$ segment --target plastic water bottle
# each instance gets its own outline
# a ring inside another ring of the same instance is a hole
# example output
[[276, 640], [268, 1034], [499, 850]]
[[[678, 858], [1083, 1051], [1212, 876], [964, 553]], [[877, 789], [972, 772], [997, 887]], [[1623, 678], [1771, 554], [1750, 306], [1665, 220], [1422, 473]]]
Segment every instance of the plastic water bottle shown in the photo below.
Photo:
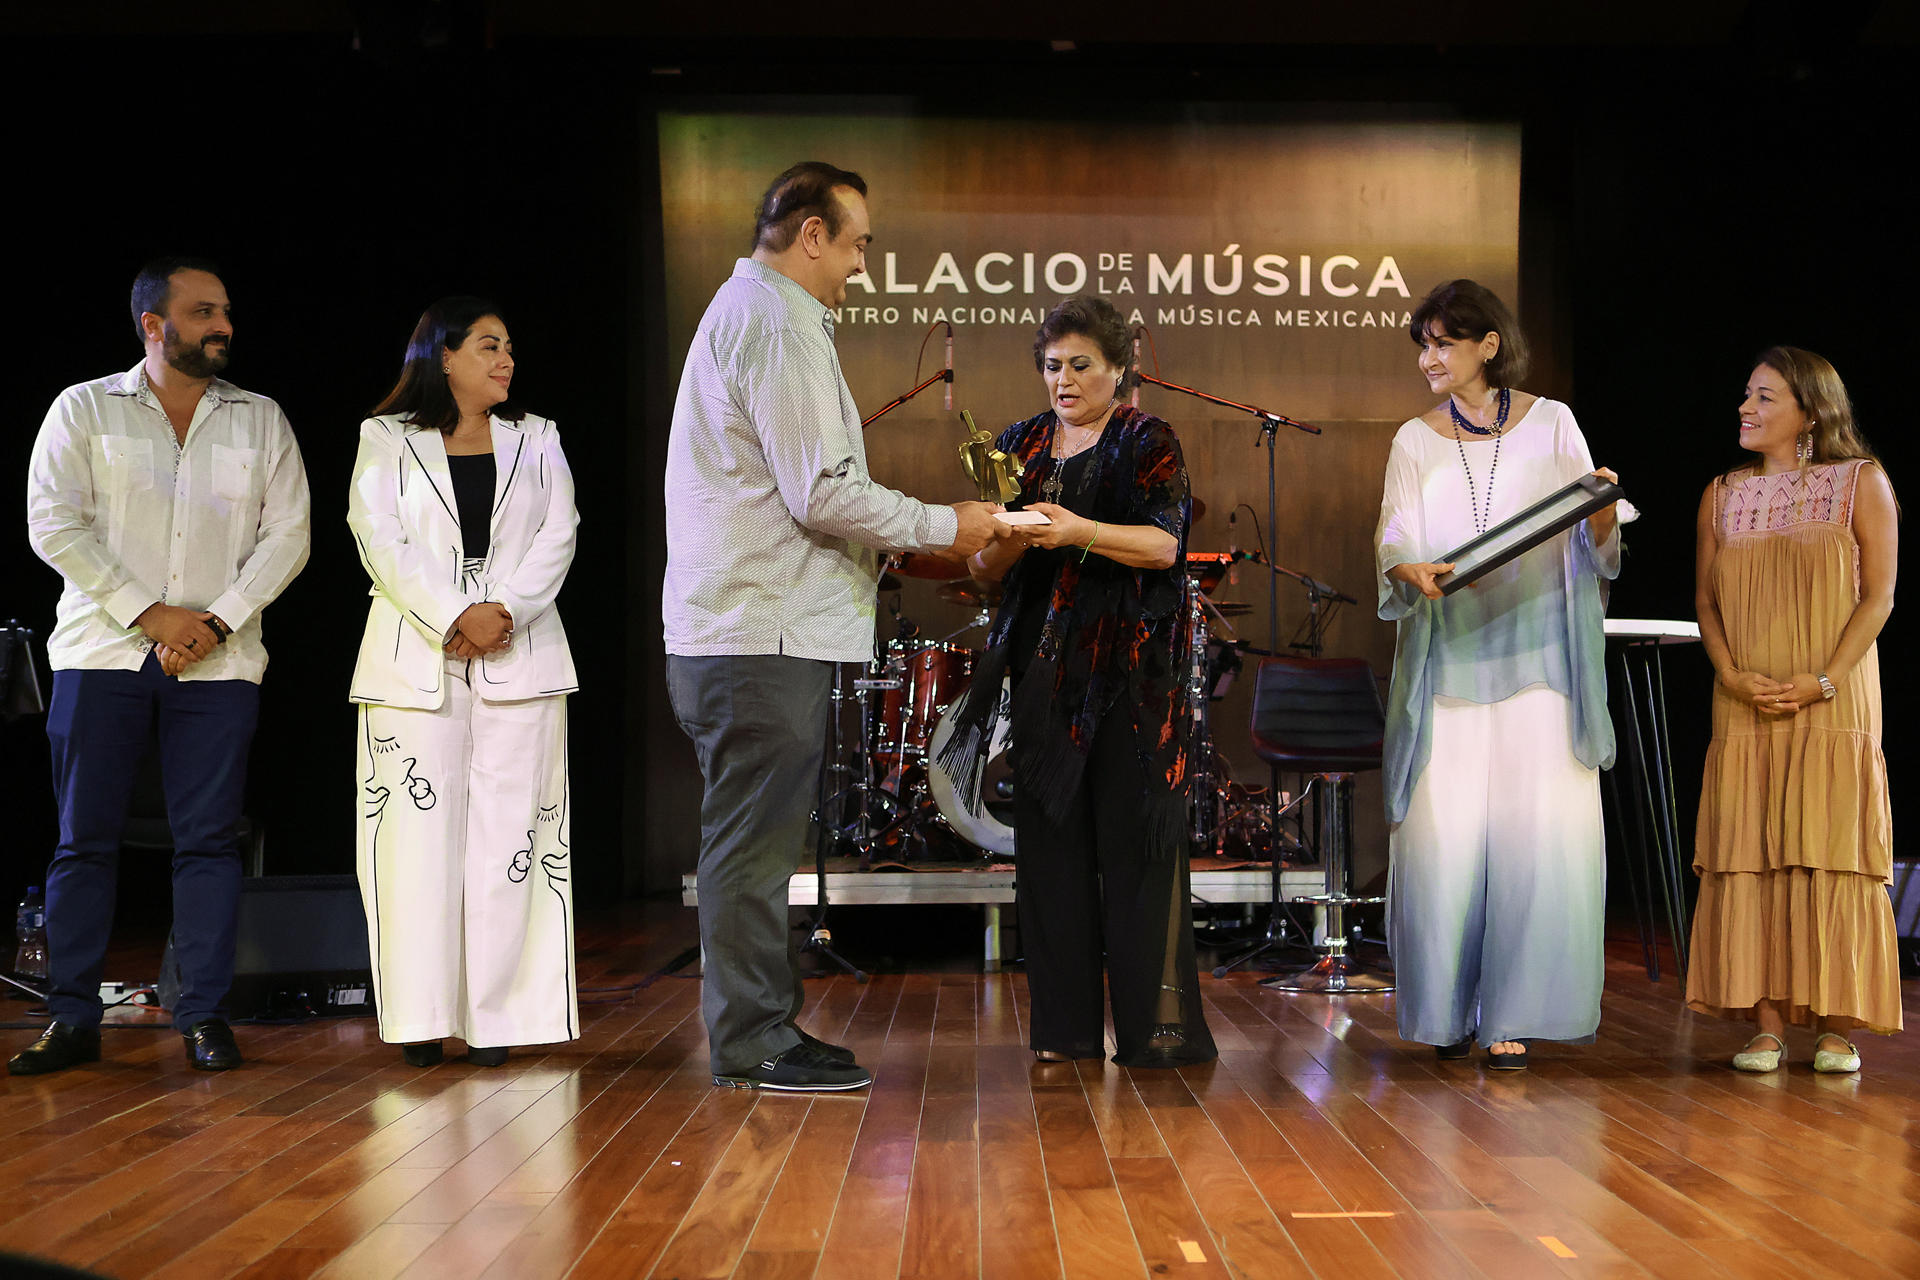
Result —
[[45, 909], [41, 886], [35, 885], [29, 887], [17, 910], [16, 917], [16, 931], [17, 947], [13, 970], [22, 977], [43, 978], [48, 977], [47, 940], [45, 921]]

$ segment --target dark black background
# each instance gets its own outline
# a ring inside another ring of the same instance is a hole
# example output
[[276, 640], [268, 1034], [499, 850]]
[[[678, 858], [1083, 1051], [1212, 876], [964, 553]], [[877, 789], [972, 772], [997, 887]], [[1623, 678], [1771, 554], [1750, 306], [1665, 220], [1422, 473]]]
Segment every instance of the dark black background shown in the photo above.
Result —
[[[19, 483], [38, 422], [58, 390], [138, 360], [125, 294], [138, 263], [164, 251], [200, 252], [221, 261], [237, 312], [233, 380], [280, 400], [299, 435], [315, 497], [313, 560], [267, 616], [268, 674], [251, 791], [272, 872], [351, 871], [350, 713], [343, 694], [364, 615], [365, 582], [344, 526], [344, 493], [359, 418], [396, 374], [406, 335], [425, 302], [452, 291], [499, 299], [516, 339], [521, 401], [559, 422], [579, 484], [580, 553], [561, 601], [585, 687], [573, 703], [576, 868], [586, 899], [670, 888], [691, 855], [649, 839], [698, 797], [648, 788], [646, 772], [679, 746], [660, 692], [659, 478], [674, 362], [662, 339], [654, 110], [817, 96], [847, 110], [869, 93], [931, 113], [1109, 119], [1332, 117], [1518, 119], [1523, 127], [1521, 318], [1540, 350], [1534, 388], [1572, 401], [1600, 461], [1618, 469], [1643, 510], [1611, 611], [1621, 617], [1692, 617], [1692, 514], [1707, 478], [1737, 460], [1735, 406], [1755, 352], [1780, 340], [1826, 353], [1846, 378], [1863, 425], [1905, 497], [1915, 455], [1903, 418], [1914, 135], [1911, 21], [1892, 4], [1624, 6], [1554, 20], [1515, 2], [1488, 8], [1371, 6], [1299, 20], [1283, 6], [1200, 6], [1184, 31], [1149, 30], [1116, 11], [1065, 18], [1060, 29], [946, 35], [861, 29], [867, 15], [791, 9], [670, 14], [667, 34], [645, 32], [633, 9], [405, 3], [211, 7], [159, 16], [131, 4], [22, 16], [0, 50], [11, 233], [0, 472]], [[54, 838], [42, 725], [0, 725], [0, 897], [39, 877]], [[49, 631], [58, 579], [29, 553], [17, 508], [0, 551], [0, 612]], [[1684, 652], [1671, 672], [1683, 810], [1688, 813], [1705, 734], [1705, 663]], [[1881, 639], [1893, 785], [1914, 775], [1901, 713], [1917, 692], [1904, 652], [1917, 634], [1898, 612]], [[1063, 51], [1043, 39], [1077, 25], [1082, 38]]]

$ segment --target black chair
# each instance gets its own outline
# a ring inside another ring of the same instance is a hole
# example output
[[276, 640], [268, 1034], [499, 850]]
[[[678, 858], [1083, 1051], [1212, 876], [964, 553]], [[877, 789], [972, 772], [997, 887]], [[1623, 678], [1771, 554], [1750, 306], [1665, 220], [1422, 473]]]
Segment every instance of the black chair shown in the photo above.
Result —
[[1323, 958], [1303, 971], [1262, 980], [1264, 985], [1291, 991], [1358, 995], [1393, 991], [1392, 975], [1373, 971], [1348, 954], [1345, 913], [1349, 907], [1381, 904], [1385, 899], [1350, 895], [1351, 804], [1356, 773], [1381, 767], [1385, 715], [1374, 675], [1365, 660], [1276, 657], [1263, 658], [1257, 671], [1252, 713], [1252, 741], [1255, 751], [1268, 764], [1276, 784], [1272, 792], [1278, 805], [1277, 775], [1284, 770], [1311, 775], [1308, 791], [1317, 791], [1318, 847], [1326, 879], [1323, 894], [1297, 896], [1292, 901], [1325, 909]]

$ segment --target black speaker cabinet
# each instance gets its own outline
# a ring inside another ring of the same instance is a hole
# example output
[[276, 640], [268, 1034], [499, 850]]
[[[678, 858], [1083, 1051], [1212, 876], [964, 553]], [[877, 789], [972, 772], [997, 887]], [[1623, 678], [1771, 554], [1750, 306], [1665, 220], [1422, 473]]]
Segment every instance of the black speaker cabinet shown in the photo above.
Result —
[[[235, 976], [226, 1004], [234, 1019], [370, 1014], [374, 1013], [368, 934], [357, 879], [351, 875], [249, 877], [243, 880], [238, 912]], [[170, 936], [163, 958], [158, 993], [162, 1006], [172, 1009], [179, 994], [178, 969]]]

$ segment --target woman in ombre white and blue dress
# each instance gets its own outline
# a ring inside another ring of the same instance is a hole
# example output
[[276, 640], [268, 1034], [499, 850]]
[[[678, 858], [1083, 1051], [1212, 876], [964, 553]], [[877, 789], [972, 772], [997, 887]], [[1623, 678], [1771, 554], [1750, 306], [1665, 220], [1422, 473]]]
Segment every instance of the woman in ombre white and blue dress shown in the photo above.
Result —
[[1529, 1040], [1591, 1043], [1600, 1020], [1605, 850], [1597, 770], [1612, 764], [1615, 743], [1606, 703], [1601, 580], [1617, 576], [1620, 553], [1617, 512], [1610, 506], [1451, 596], [1442, 596], [1434, 578], [1452, 567], [1438, 557], [1584, 475], [1596, 471], [1586, 442], [1566, 405], [1514, 389], [1527, 367], [1524, 339], [1500, 298], [1469, 279], [1437, 287], [1411, 316], [1421, 371], [1442, 402], [1401, 426], [1392, 444], [1376, 541], [1380, 617], [1399, 624], [1383, 761], [1391, 844], [1387, 931], [1396, 971], [1398, 1027], [1403, 1039], [1435, 1045], [1439, 1058], [1466, 1058], [1477, 1039], [1497, 1070], [1525, 1067]]

